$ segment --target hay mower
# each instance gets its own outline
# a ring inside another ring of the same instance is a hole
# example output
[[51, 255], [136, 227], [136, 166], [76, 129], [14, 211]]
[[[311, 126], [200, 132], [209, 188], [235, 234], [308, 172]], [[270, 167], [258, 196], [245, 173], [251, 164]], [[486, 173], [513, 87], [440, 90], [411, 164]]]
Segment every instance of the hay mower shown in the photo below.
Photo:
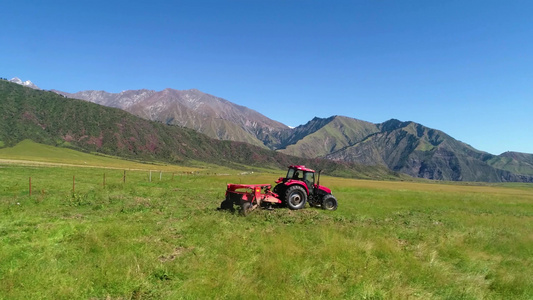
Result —
[[246, 215], [251, 211], [257, 208], [272, 209], [277, 206], [286, 206], [292, 210], [296, 210], [304, 208], [307, 202], [312, 207], [319, 207], [326, 210], [336, 210], [338, 205], [336, 198], [333, 196], [330, 189], [319, 184], [321, 171], [319, 171], [315, 183], [315, 171], [302, 165], [293, 165], [288, 168], [287, 176], [278, 178], [276, 185], [272, 190], [272, 184], [227, 184], [227, 188], [224, 201], [222, 201], [220, 208], [234, 211], [234, 205], [239, 206], [241, 214]]

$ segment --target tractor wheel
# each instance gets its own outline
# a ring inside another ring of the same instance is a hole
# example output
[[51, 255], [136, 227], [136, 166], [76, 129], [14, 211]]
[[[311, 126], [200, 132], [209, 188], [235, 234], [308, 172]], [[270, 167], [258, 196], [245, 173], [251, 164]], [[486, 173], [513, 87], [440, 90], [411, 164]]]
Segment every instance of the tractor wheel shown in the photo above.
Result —
[[322, 209], [333, 211], [337, 209], [338, 205], [338, 203], [336, 199], [333, 195], [329, 194], [325, 196], [324, 196], [322, 200], [322, 206], [321, 204]]
[[243, 201], [241, 205], [241, 212], [240, 210], [241, 215], [246, 216], [248, 215], [251, 210], [252, 204], [250, 202], [244, 201]]
[[303, 208], [304, 208], [307, 199], [307, 195], [304, 189], [300, 186], [295, 185], [297, 186], [292, 186], [288, 188], [285, 194], [285, 201], [288, 207], [292, 210], [297, 210]]

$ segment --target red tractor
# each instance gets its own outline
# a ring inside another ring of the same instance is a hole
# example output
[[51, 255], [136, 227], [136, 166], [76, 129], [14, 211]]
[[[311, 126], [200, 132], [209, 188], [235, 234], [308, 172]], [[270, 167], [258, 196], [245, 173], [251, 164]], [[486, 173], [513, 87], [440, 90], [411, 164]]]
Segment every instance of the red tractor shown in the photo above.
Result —
[[286, 177], [280, 177], [276, 182], [277, 184], [274, 188], [274, 193], [277, 193], [284, 202], [290, 209], [295, 210], [303, 208], [308, 201], [311, 207], [320, 207], [327, 210], [336, 210], [338, 205], [336, 198], [332, 194], [330, 189], [319, 184], [321, 171], [319, 171], [315, 183], [315, 171], [302, 165], [289, 166]]
[[319, 171], [315, 183], [315, 171], [302, 165], [293, 165], [288, 167], [287, 177], [280, 177], [276, 182], [277, 184], [271, 192], [271, 184], [248, 185], [236, 184], [227, 184], [226, 198], [221, 204], [221, 209], [228, 209], [233, 210], [233, 205], [239, 205], [241, 208], [241, 212], [245, 215], [250, 211], [258, 207], [272, 208], [273, 205], [285, 205], [294, 210], [302, 209], [308, 201], [311, 207], [320, 207], [326, 210], [336, 210], [338, 204], [336, 199], [331, 193], [330, 189], [319, 184], [320, 174]]

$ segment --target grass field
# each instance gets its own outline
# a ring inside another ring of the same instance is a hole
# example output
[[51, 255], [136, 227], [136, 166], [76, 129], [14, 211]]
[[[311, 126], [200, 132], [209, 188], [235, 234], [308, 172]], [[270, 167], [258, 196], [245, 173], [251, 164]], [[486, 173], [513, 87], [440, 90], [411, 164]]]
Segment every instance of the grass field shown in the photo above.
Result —
[[[324, 177], [321, 184], [331, 187], [339, 202], [339, 210], [332, 212], [308, 208], [298, 211], [279, 209], [272, 211], [255, 211], [247, 217], [216, 210], [223, 198], [226, 183], [272, 183], [279, 174], [219, 175], [176, 175], [173, 179], [167, 171], [159, 181], [159, 173], [149, 183], [146, 171], [128, 171], [127, 182], [123, 183], [123, 171], [97, 168], [21, 166], [0, 163], [0, 299], [357, 299], [533, 299], [533, 186], [525, 184], [491, 185], [366, 181]], [[28, 179], [31, 175], [34, 195], [28, 196]], [[76, 192], [72, 192], [73, 175], [76, 179]], [[107, 184], [103, 186], [103, 173]]]
[[65, 148], [61, 148], [37, 143], [29, 140], [24, 140], [15, 146], [7, 148], [0, 149], [0, 162], [7, 163], [38, 165], [54, 165], [87, 167], [97, 167], [117, 169], [154, 170], [160, 170], [170, 172], [192, 172], [201, 170], [200, 168], [188, 167], [164, 164], [160, 164], [136, 162], [124, 160], [117, 158], [108, 156], [85, 153]]

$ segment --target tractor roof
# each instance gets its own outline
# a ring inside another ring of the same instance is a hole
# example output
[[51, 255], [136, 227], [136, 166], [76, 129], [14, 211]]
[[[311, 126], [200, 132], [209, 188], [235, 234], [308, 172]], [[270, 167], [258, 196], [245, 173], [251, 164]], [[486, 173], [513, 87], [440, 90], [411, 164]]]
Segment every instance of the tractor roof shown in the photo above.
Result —
[[289, 166], [289, 168], [293, 168], [301, 171], [308, 172], [315, 172], [314, 170], [307, 168], [303, 165], [293, 165]]

